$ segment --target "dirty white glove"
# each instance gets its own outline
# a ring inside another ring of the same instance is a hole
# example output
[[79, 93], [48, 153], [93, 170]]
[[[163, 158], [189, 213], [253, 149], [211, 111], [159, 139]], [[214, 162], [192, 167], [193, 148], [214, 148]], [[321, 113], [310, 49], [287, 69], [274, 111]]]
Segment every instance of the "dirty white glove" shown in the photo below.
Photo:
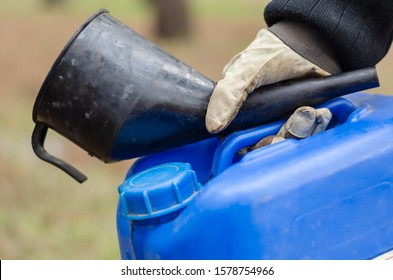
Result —
[[277, 134], [278, 135], [272, 135], [265, 137], [254, 145], [250, 147], [244, 148], [239, 151], [239, 155], [244, 155], [249, 152], [266, 146], [280, 142], [286, 139], [303, 139], [308, 137], [325, 131], [330, 122], [332, 118], [332, 114], [328, 108], [315, 109], [311, 107], [307, 106], [302, 106], [297, 109], [282, 126]]
[[263, 85], [270, 84], [285, 80], [309, 76], [326, 76], [330, 74], [301, 56], [294, 51], [268, 30], [263, 29], [258, 32], [256, 37], [246, 49], [234, 57], [224, 68], [222, 78], [217, 84], [213, 92], [209, 102], [205, 121], [207, 130], [211, 133], [218, 133], [227, 127], [236, 116], [240, 108], [250, 92]]
[[325, 131], [332, 117], [330, 110], [326, 108], [315, 109], [311, 107], [307, 106], [302, 106], [297, 109], [284, 124], [281, 128], [277, 134], [277, 136], [287, 139], [290, 138], [298, 139], [302, 139], [319, 133]]

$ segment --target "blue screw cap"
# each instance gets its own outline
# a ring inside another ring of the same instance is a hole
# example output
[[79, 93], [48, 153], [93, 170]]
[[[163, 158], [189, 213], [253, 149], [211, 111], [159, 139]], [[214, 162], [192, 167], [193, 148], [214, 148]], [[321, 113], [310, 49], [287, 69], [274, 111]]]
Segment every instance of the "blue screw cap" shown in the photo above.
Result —
[[200, 189], [201, 185], [197, 180], [195, 172], [191, 169], [191, 165], [187, 163], [176, 163], [178, 162], [159, 165], [145, 170], [135, 174], [125, 180], [123, 184], [119, 186], [118, 190], [120, 195], [121, 210], [123, 215], [132, 220], [144, 220], [159, 217], [176, 211], [184, 207], [190, 202]]

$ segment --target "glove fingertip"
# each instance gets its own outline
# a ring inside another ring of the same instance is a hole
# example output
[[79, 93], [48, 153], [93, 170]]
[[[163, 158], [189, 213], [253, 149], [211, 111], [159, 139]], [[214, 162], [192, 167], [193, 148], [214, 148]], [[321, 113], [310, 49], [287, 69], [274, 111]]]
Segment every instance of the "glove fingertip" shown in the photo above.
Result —
[[222, 131], [225, 127], [221, 122], [217, 122], [216, 120], [211, 118], [208, 116], [206, 116], [205, 125], [209, 133], [214, 134], [216, 134]]

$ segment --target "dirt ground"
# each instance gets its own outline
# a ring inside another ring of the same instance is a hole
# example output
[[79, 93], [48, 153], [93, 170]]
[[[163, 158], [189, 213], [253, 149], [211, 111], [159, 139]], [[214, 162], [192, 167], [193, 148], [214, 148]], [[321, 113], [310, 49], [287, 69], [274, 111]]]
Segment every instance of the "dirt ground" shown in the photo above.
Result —
[[[116, 234], [115, 215], [117, 199], [117, 187], [122, 181], [131, 161], [116, 164], [106, 165], [87, 156], [83, 151], [54, 134], [48, 136], [47, 148], [54, 154], [74, 164], [89, 176], [89, 180], [81, 186], [55, 168], [37, 159], [31, 150], [30, 139], [33, 126], [31, 119], [31, 113], [36, 95], [49, 69], [62, 48], [74, 32], [89, 15], [70, 15], [57, 12], [49, 15], [14, 17], [4, 17], [0, 18], [0, 173], [0, 259], [119, 259]], [[165, 41], [155, 39], [151, 33], [151, 21], [147, 20], [136, 21], [122, 16], [124, 23], [211, 79], [218, 80], [223, 66], [233, 55], [244, 48], [262, 26], [262, 18], [226, 20], [210, 18], [194, 22], [192, 37], [183, 40]], [[392, 51], [378, 67], [382, 87], [371, 92], [393, 93], [393, 80], [391, 76], [393, 68], [393, 55]]]

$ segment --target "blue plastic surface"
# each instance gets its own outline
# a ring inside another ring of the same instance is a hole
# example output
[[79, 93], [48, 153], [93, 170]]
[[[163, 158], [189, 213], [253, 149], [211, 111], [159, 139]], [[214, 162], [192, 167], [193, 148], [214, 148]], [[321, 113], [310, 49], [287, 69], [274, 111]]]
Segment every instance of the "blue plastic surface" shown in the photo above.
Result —
[[253, 144], [263, 137], [276, 133], [284, 120], [248, 130], [236, 132], [223, 139], [214, 138], [140, 159], [130, 170], [128, 177], [158, 164], [175, 161], [190, 163], [203, 187], [182, 211], [174, 212], [170, 219], [147, 225], [129, 220], [118, 211], [118, 229], [122, 259], [370, 259], [393, 249], [393, 96], [355, 93], [326, 103], [321, 106], [330, 108], [334, 118], [327, 131], [302, 140], [286, 140], [249, 153], [242, 157], [237, 153], [239, 149]]
[[148, 220], [154, 218], [162, 218], [183, 208], [192, 201], [193, 198], [201, 188], [201, 184], [197, 180], [195, 173], [191, 168], [190, 164], [186, 163], [168, 163], [149, 168], [139, 172], [127, 178], [123, 184], [119, 187], [121, 214], [131, 220]]

